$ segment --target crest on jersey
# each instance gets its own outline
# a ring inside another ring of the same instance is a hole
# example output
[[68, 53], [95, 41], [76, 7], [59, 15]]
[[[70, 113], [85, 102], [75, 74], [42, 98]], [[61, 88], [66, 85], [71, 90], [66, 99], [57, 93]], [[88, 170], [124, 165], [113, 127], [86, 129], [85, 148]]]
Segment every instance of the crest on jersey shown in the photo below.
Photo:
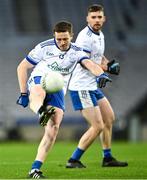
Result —
[[60, 54], [59, 57], [60, 59], [64, 59], [64, 54]]

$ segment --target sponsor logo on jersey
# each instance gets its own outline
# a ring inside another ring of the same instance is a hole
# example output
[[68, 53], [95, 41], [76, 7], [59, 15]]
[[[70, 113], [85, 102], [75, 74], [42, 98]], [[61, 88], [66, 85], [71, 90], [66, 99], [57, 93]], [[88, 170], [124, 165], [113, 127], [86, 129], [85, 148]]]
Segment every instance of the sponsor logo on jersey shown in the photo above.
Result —
[[46, 52], [46, 55], [49, 56], [53, 56], [55, 54], [48, 52]]
[[67, 68], [63, 68], [59, 67], [58, 63], [56, 62], [55, 62], [50, 65], [47, 66], [54, 71], [58, 71], [64, 73], [69, 73], [69, 69]]

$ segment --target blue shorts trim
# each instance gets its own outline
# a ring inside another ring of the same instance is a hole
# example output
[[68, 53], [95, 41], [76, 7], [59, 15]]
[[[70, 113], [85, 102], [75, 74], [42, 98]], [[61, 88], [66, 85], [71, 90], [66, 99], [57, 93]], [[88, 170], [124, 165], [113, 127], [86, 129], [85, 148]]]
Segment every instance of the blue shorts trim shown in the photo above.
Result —
[[96, 106], [98, 106], [98, 101], [104, 97], [105, 97], [102, 91], [98, 89], [99, 90], [90, 91], [86, 90], [78, 91], [71, 91], [70, 89], [70, 94], [73, 106], [75, 110], [80, 110], [91, 107]]

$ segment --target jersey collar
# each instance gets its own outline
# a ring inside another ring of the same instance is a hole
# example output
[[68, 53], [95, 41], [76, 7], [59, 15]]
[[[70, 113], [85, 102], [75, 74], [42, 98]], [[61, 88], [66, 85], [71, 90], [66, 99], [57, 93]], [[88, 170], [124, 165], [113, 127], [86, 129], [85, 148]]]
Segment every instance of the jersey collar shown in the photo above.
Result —
[[100, 35], [100, 32], [97, 32], [93, 31], [93, 29], [88, 25], [89, 30], [93, 32], [91, 33], [97, 34], [95, 35]]

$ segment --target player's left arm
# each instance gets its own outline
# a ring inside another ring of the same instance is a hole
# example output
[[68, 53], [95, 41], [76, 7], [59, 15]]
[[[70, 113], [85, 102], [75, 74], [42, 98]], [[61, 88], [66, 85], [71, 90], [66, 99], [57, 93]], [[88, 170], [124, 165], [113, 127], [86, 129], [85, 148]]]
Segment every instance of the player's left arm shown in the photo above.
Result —
[[83, 66], [90, 71], [93, 75], [98, 76], [104, 73], [103, 69], [97, 64], [92, 61], [93, 60], [87, 59], [83, 59], [85, 60], [81, 61], [81, 65]]
[[109, 78], [109, 76], [105, 73], [104, 72], [102, 68], [100, 67], [101, 66], [95, 63], [91, 60], [89, 59], [85, 59], [87, 60], [84, 60], [81, 62], [82, 66], [83, 66], [87, 69], [94, 75], [96, 76], [96, 82], [97, 82], [99, 87], [102, 88], [106, 86], [107, 82], [112, 82], [111, 78]]
[[111, 73], [109, 74], [119, 75], [120, 71], [120, 64], [114, 60], [114, 59], [110, 61], [104, 56], [102, 58], [101, 65], [100, 65], [102, 69], [106, 72]]

